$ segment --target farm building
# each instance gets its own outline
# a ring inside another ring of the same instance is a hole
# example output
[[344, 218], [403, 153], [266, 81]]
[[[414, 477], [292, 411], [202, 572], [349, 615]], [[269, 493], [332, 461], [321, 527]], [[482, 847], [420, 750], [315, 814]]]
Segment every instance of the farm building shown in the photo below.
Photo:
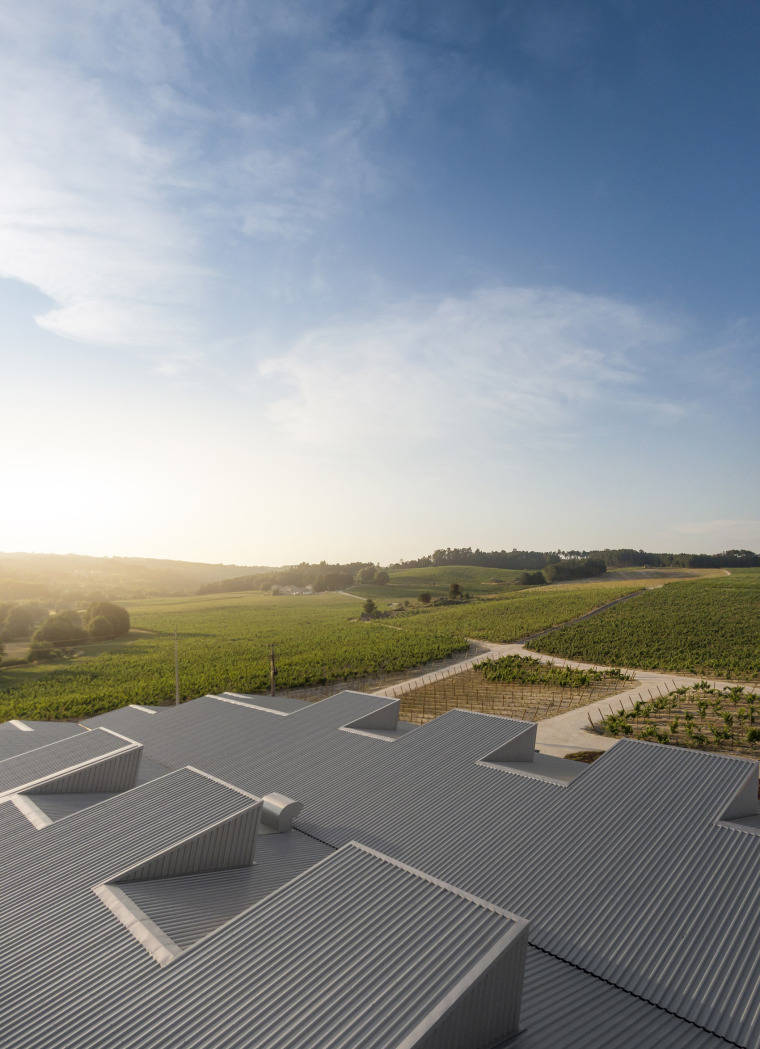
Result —
[[760, 1046], [760, 823], [755, 762], [623, 739], [592, 766], [541, 756], [534, 751], [535, 724], [454, 709], [420, 728], [398, 722], [398, 701], [346, 691], [318, 703], [225, 693], [165, 709], [125, 707], [79, 725], [11, 722], [0, 725], [0, 928], [0, 1044], [6, 1049], [159, 1049], [421, 1049], [594, 1049]]

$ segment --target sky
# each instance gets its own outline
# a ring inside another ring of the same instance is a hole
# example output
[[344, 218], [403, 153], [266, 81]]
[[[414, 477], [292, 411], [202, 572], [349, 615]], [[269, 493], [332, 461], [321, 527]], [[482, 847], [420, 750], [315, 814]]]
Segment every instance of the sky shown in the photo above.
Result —
[[413, 558], [440, 546], [551, 549], [619, 547], [701, 552], [760, 547], [760, 119], [760, 7], [739, 2], [478, 0], [260, 2], [253, 0], [0, 0], [0, 492], [0, 550], [148, 556], [254, 564]]

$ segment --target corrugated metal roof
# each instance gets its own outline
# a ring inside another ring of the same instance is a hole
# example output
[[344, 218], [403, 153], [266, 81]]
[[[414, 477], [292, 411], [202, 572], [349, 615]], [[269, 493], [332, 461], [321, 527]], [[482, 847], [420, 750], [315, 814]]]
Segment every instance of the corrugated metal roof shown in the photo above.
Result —
[[211, 932], [326, 856], [332, 854], [332, 848], [296, 831], [285, 834], [260, 834], [256, 840], [256, 859], [253, 866], [177, 878], [137, 882], [122, 888], [135, 902], [175, 943], [184, 948]]
[[[51, 821], [58, 820], [111, 797], [120, 791], [98, 791], [91, 789], [85, 792], [71, 789], [71, 782], [66, 788], [65, 792], [52, 792], [47, 780], [22, 796], [33, 798], [34, 805]], [[140, 785], [165, 774], [170, 770], [159, 763], [145, 757], [144, 751], [138, 754], [137, 770], [133, 785]], [[89, 784], [92, 789], [96, 783], [94, 777]], [[126, 785], [122, 789], [130, 789]]]
[[[596, 1002], [601, 1018], [575, 1030], [549, 992], [552, 965], [543, 962], [527, 974], [525, 1016], [534, 1023], [519, 1045], [710, 1045], [698, 1028], [669, 1016], [666, 1009], [743, 1045], [760, 1047], [760, 837], [739, 821], [720, 820], [745, 785], [750, 767], [746, 761], [623, 740], [567, 786], [533, 775], [529, 760], [506, 767], [478, 763], [514, 741], [518, 749], [530, 725], [466, 711], [453, 711], [396, 739], [340, 730], [389, 700], [345, 692], [281, 716], [243, 703], [225, 703], [209, 697], [150, 715], [133, 710], [129, 735], [143, 743], [147, 760], [164, 769], [191, 763], [257, 796], [277, 790], [305, 803], [296, 827], [327, 847], [358, 840], [530, 920], [532, 942], [562, 958], [563, 987], [575, 987], [581, 1012]], [[51, 1045], [56, 1028], [86, 1039], [98, 1013], [70, 985], [72, 968], [81, 968], [91, 996], [113, 1003], [137, 996], [186, 958], [160, 971], [96, 899], [83, 905], [77, 893], [148, 855], [155, 831], [169, 845], [204, 824], [192, 805], [221, 805], [225, 791], [212, 803], [191, 773], [181, 770], [38, 831], [14, 832], [19, 848], [0, 851], [0, 893], [11, 905], [0, 917], [0, 936], [8, 936], [11, 950], [0, 956], [0, 975], [11, 996], [0, 1003], [0, 1032], [11, 1031], [10, 1047]], [[647, 1035], [644, 1042], [613, 1041], [608, 1026], [627, 1022]], [[566, 1043], [539, 1034], [554, 1006]], [[26, 1034], [12, 993], [31, 981], [31, 1000], [25, 997]], [[580, 971], [585, 970], [664, 1008], [655, 1008]], [[51, 942], [75, 944], [66, 957], [53, 957]], [[42, 887], [39, 904], [30, 910], [29, 883]], [[206, 926], [187, 909], [188, 935]], [[241, 900], [247, 890], [232, 880], [229, 893]]]
[[726, 1041], [643, 1001], [531, 946], [527, 953], [521, 1020], [522, 1033], [510, 1044], [508, 1049], [586, 1049], [590, 1046], [602, 1046], [606, 1049], [726, 1049]]
[[[81, 733], [81, 726], [66, 722], [39, 722], [29, 721], [17, 722], [11, 721], [0, 724], [0, 760], [20, 754], [57, 740]], [[25, 726], [20, 729], [19, 725]]]
[[145, 723], [157, 713], [173, 709], [171, 708], [148, 708], [140, 709], [134, 705], [128, 705], [82, 721], [81, 726], [89, 729], [102, 728], [107, 728], [125, 735], [129, 737], [145, 728]]
[[254, 859], [256, 832], [261, 806], [260, 801], [244, 801], [241, 795], [238, 810], [213, 822], [176, 843], [140, 861], [107, 880], [122, 884], [157, 879], [169, 879], [212, 871], [249, 866]]
[[0, 762], [0, 795], [61, 774], [116, 753], [138, 749], [133, 741], [124, 739], [102, 729], [90, 731], [81, 731], [76, 735], [45, 744], [25, 753], [6, 758]]
[[52, 821], [64, 818], [89, 806], [108, 799], [114, 796], [112, 792], [91, 792], [87, 793], [64, 793], [56, 794], [34, 793], [33, 798], [34, 804]]
[[[143, 737], [149, 753], [169, 765], [190, 752], [190, 760], [258, 794], [277, 789], [306, 803], [297, 826], [336, 846], [352, 839], [361, 840], [532, 919], [531, 941], [652, 1001], [740, 1042], [760, 1037], [758, 1018], [750, 1005], [760, 998], [760, 952], [748, 951], [741, 944], [760, 941], [760, 906], [747, 913], [748, 900], [760, 901], [760, 839], [738, 829], [718, 826], [717, 820], [747, 776], [746, 761], [623, 740], [567, 787], [476, 762], [526, 731], [526, 724], [466, 711], [452, 711], [393, 742], [337, 731], [364, 710], [377, 708], [384, 699], [343, 692], [283, 718], [205, 698], [153, 717]], [[708, 915], [704, 911], [705, 892], [712, 899]]]
[[10, 799], [0, 803], [0, 840], [5, 840], [7, 836], [17, 832], [27, 830], [30, 826], [29, 822], [25, 816]]
[[236, 692], [224, 692], [219, 695], [239, 700], [248, 704], [283, 713], [292, 713], [309, 705], [309, 701], [281, 695], [274, 696], [257, 694], [248, 694]]
[[87, 808], [41, 830], [31, 829], [8, 841], [0, 854], [0, 941], [3, 945], [0, 963], [4, 993], [0, 1001], [0, 1041], [4, 1048], [75, 1046], [85, 1007], [95, 1009], [100, 1016], [93, 1022], [99, 1027], [104, 1021], [104, 998], [115, 1001], [129, 989], [136, 991], [157, 968], [153, 960], [113, 917], [91, 890], [96, 884], [241, 810], [241, 793], [205, 776], [183, 769]]
[[136, 785], [136, 778], [142, 752], [142, 745], [136, 744], [127, 746], [67, 771], [46, 777], [39, 783], [28, 788], [25, 793], [32, 795], [39, 792], [47, 794], [58, 793], [113, 792], [126, 790]]
[[462, 1045], [463, 1029], [472, 1049], [487, 1049], [516, 1030], [525, 946], [525, 923], [351, 843], [273, 893], [161, 972], [148, 994], [140, 994], [109, 1016], [108, 1029], [70, 1044], [101, 1049], [154, 1046], [213, 1049], [265, 1046], [269, 1049], [320, 1049], [337, 1046], [383, 1049], [418, 1046], [452, 1049]]

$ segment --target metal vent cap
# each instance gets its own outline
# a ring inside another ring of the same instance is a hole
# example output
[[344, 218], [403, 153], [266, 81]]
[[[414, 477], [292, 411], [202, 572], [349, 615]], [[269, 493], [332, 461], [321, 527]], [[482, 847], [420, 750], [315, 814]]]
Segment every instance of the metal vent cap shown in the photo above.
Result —
[[279, 833], [290, 831], [293, 820], [298, 816], [303, 807], [302, 803], [280, 793], [272, 792], [262, 797], [261, 821], [267, 827]]

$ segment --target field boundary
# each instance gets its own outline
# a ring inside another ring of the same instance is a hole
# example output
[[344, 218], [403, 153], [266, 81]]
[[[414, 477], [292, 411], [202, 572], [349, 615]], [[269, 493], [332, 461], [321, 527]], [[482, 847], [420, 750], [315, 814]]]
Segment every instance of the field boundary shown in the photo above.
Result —
[[425, 685], [444, 680], [468, 670], [489, 659], [496, 658], [509, 653], [501, 650], [506, 649], [506, 644], [489, 642], [468, 638], [469, 645], [484, 646], [485, 650], [473, 656], [466, 655], [462, 660], [438, 671], [426, 672], [393, 685], [380, 687], [374, 690], [372, 694], [388, 696], [390, 698], [397, 698]]
[[582, 621], [592, 617], [620, 603], [642, 595], [652, 588], [642, 588], [621, 596], [577, 617], [552, 626], [531, 635], [527, 635], [520, 639], [520, 644], [537, 639], [555, 631]]

